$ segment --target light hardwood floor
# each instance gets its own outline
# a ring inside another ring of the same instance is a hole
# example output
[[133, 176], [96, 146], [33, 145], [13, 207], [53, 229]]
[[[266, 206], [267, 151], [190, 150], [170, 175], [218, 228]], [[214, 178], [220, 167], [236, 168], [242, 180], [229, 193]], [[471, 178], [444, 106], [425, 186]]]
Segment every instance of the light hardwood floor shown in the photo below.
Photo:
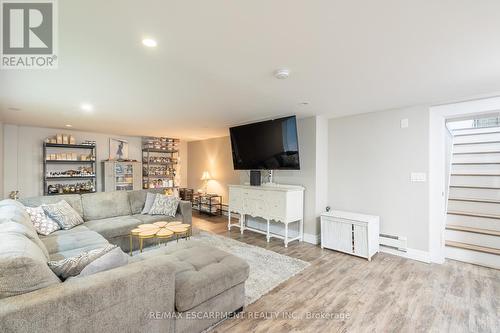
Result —
[[[241, 236], [237, 227], [227, 232], [227, 218], [195, 215], [192, 222], [195, 227], [229, 237], [237, 240], [309, 262], [310, 266], [300, 273], [286, 281], [251, 305], [245, 308], [240, 317], [227, 320], [215, 328], [212, 332], [500, 332], [500, 271], [450, 260], [443, 265], [427, 264], [383, 253], [378, 254], [370, 261], [328, 250], [306, 243], [291, 242], [285, 249], [281, 241], [275, 239], [267, 244], [265, 236], [247, 231]], [[323, 318], [315, 317], [323, 314]]]

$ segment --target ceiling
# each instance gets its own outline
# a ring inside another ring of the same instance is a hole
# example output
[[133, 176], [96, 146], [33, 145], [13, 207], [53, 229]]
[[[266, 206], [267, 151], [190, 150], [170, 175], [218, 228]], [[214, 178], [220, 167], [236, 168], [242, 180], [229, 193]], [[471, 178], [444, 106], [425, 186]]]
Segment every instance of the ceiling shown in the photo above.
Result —
[[[381, 0], [377, 1], [233, 0], [220, 1], [158, 0], [74, 0], [59, 2], [59, 68], [55, 70], [0, 70], [0, 109], [3, 122], [62, 128], [69, 123], [75, 129], [131, 135], [164, 135], [193, 140], [225, 135], [230, 125], [282, 115], [296, 114], [300, 117], [319, 115], [334, 117], [420, 104], [435, 103], [500, 90], [500, 0], [445, 0], [437, 1]], [[291, 74], [287, 80], [276, 80], [272, 73], [279, 68], [290, 68]], [[145, 36], [157, 39], [158, 47], [149, 50], [140, 43]], [[94, 112], [83, 112], [79, 106], [85, 102], [94, 105]], [[306, 100], [310, 105], [299, 105]]]

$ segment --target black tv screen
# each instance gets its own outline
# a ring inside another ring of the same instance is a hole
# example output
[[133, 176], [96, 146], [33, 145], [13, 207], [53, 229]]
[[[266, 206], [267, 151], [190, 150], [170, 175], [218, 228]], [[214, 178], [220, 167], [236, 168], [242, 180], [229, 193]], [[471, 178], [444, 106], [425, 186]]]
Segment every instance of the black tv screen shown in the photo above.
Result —
[[234, 170], [300, 170], [297, 129], [295, 116], [294, 116], [249, 124], [230, 128], [230, 133]]

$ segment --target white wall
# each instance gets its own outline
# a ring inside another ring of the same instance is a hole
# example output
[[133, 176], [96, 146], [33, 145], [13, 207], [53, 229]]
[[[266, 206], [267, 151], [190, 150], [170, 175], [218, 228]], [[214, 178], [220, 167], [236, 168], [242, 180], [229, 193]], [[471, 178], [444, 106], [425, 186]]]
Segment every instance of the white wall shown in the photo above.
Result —
[[450, 131], [446, 128], [445, 135], [445, 140], [444, 144], [445, 148], [445, 175], [444, 173], [445, 181], [445, 201], [447, 204], [449, 193], [449, 184], [451, 171], [451, 167], [453, 152], [453, 136]]
[[[409, 108], [364, 114], [329, 120], [329, 145], [328, 182], [329, 186], [328, 203], [335, 209], [378, 215], [381, 219], [381, 233], [408, 237], [408, 248], [424, 251], [428, 251], [429, 234], [428, 217], [429, 204], [428, 199], [428, 182], [414, 183], [410, 182], [410, 172], [428, 172], [429, 138], [429, 112], [426, 106]], [[409, 119], [409, 128], [400, 128], [400, 121], [405, 118]]]
[[[5, 124], [3, 133], [4, 161], [3, 165], [4, 169], [4, 177], [3, 192], [5, 197], [11, 190], [19, 190], [22, 197], [35, 196], [43, 194], [42, 173], [42, 145], [45, 138], [60, 133], [72, 134], [75, 138], [77, 143], [86, 140], [95, 140], [97, 147], [97, 190], [102, 191], [102, 175], [100, 162], [109, 158], [109, 138], [120, 138], [128, 140], [129, 144], [129, 158], [141, 161], [141, 138], [108, 134], [85, 132], [63, 129], [58, 129], [22, 126]], [[187, 147], [185, 143], [180, 145], [181, 151], [180, 156], [186, 159], [187, 153], [181, 150]], [[186, 176], [181, 174], [181, 186], [185, 186], [186, 182], [182, 183]], [[181, 163], [181, 173], [183, 168]]]

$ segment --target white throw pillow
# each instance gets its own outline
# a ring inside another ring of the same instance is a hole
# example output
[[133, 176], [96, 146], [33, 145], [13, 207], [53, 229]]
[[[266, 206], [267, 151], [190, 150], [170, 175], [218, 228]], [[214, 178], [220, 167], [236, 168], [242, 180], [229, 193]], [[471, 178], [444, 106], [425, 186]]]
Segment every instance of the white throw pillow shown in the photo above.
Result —
[[84, 268], [77, 277], [81, 277], [91, 275], [99, 272], [108, 270], [128, 264], [129, 256], [122, 251], [120, 247], [116, 247], [90, 263]]
[[153, 205], [149, 213], [151, 215], [165, 215], [175, 217], [180, 200], [180, 198], [172, 196], [169, 196], [161, 194], [157, 194], [154, 201]]
[[42, 205], [41, 206], [45, 212], [48, 216], [59, 224], [61, 228], [65, 230], [70, 229], [80, 224], [84, 223], [82, 218], [66, 201], [62, 200], [55, 204]]
[[36, 231], [42, 235], [48, 235], [53, 232], [61, 229], [58, 223], [53, 220], [47, 216], [45, 212], [41, 206], [37, 207], [25, 207], [26, 210]]
[[116, 245], [109, 245], [105, 247], [83, 252], [78, 255], [73, 257], [67, 258], [57, 261], [49, 261], [48, 264], [49, 266], [55, 274], [64, 280], [70, 277], [79, 275], [84, 268], [93, 261], [99, 258], [105, 254], [116, 248]]
[[152, 207], [155, 199], [156, 197], [156, 193], [147, 192], [147, 193], [144, 206], [142, 211], [141, 214], [148, 214]]

